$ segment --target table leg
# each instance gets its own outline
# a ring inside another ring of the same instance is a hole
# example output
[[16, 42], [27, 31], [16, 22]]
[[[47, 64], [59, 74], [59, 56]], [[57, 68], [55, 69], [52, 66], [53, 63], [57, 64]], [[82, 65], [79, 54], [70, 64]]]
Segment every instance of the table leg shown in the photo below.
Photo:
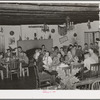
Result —
[[22, 63], [20, 63], [20, 78], [22, 75]]
[[91, 90], [91, 83], [89, 83], [89, 90]]
[[1, 75], [1, 78], [3, 81], [4, 77], [3, 70], [0, 71]]
[[8, 79], [8, 66], [10, 65], [6, 65], [7, 77]]

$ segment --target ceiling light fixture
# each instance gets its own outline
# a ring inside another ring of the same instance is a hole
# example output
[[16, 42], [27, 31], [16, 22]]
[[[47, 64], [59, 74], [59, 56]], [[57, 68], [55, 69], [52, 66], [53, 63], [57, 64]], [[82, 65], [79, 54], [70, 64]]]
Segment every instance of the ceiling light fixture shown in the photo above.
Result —
[[73, 30], [74, 28], [74, 22], [72, 22], [70, 21], [70, 17], [68, 15], [66, 18], [66, 26], [67, 30]]
[[45, 22], [44, 25], [42, 29], [43, 32], [48, 32], [49, 30], [49, 28]]

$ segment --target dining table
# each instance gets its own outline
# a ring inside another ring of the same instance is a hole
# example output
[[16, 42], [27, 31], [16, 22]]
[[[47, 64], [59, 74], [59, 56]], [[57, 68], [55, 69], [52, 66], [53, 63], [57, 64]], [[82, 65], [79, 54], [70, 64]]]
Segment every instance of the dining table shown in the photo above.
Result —
[[[68, 65], [66, 64], [60, 68], [64, 69], [62, 70], [65, 70], [66, 76], [69, 72], [69, 74], [77, 73], [82, 67], [84, 67], [83, 63], [72, 63]], [[75, 73], [75, 71], [76, 71], [76, 72]]]
[[65, 74], [68, 75], [66, 74], [70, 73], [70, 68], [68, 64], [62, 63], [58, 66], [56, 67], [58, 68], [62, 68], [60, 69], [64, 70]]
[[[82, 87], [83, 85], [85, 90], [86, 89], [91, 90], [91, 87], [92, 83], [93, 83], [98, 80], [100, 80], [100, 77], [96, 78], [96, 77], [92, 78], [88, 78], [79, 82], [78, 82], [74, 84], [75, 88]], [[87, 87], [88, 85], [88, 89]]]
[[70, 64], [72, 68], [72, 69], [77, 68], [81, 68], [83, 64], [84, 66], [84, 63], [83, 62], [79, 63], [78, 62], [74, 62]]

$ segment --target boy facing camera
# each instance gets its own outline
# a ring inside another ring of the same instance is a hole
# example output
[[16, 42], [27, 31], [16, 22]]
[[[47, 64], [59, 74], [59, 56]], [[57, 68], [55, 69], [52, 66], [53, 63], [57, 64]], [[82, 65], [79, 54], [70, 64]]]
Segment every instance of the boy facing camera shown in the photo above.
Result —
[[85, 57], [84, 62], [84, 68], [81, 69], [75, 76], [79, 78], [80, 80], [82, 77], [82, 73], [84, 78], [89, 78], [90, 72], [90, 65], [96, 63], [94, 59], [91, 57], [90, 56], [89, 52], [85, 52], [84, 55], [84, 59]]

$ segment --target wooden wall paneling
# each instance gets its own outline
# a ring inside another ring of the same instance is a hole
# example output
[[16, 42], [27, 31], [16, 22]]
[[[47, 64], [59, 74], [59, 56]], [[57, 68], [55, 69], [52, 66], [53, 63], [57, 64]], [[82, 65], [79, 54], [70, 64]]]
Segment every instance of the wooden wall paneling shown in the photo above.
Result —
[[47, 50], [50, 51], [51, 51], [51, 50], [53, 46], [53, 40], [51, 39], [46, 39], [44, 40], [29, 40], [17, 41], [17, 45], [20, 46], [21, 46], [24, 51], [34, 48], [39, 48], [44, 44]]

